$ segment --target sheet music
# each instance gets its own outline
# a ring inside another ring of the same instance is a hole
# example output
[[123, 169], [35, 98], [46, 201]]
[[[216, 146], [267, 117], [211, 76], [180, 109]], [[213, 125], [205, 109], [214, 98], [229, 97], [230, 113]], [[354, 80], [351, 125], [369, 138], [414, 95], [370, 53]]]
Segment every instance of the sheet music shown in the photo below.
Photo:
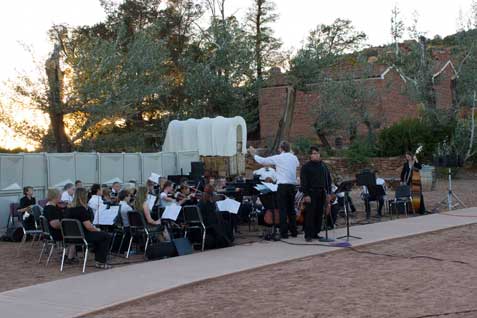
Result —
[[118, 211], [119, 213], [120, 206], [111, 206], [108, 210], [107, 205], [102, 205], [99, 210], [97, 216], [97, 221], [95, 217], [94, 224], [101, 225], [113, 225], [115, 219], [118, 215]]
[[147, 196], [147, 204], [150, 212], [153, 208], [157, 198], [156, 196], [149, 194]]
[[237, 214], [239, 210], [241, 203], [235, 200], [227, 198], [227, 199], [220, 201], [216, 201], [219, 211], [229, 212], [233, 214]]
[[181, 206], [176, 204], [173, 204], [166, 207], [162, 216], [162, 219], [167, 219], [171, 220], [176, 221], [179, 214], [182, 208]]
[[260, 192], [269, 191], [269, 188], [266, 186], [262, 184], [257, 184], [254, 188]]
[[273, 192], [276, 192], [278, 188], [278, 185], [273, 183], [270, 183], [262, 182], [263, 186], [264, 185]]

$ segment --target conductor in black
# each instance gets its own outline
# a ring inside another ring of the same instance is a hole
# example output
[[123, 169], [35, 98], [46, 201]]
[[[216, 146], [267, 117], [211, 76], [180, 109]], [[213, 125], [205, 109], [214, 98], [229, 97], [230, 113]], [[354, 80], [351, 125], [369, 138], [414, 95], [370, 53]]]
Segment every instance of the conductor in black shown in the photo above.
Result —
[[301, 185], [301, 190], [304, 194], [305, 210], [304, 227], [305, 235], [305, 239], [308, 243], [314, 238], [320, 238], [318, 235], [322, 227], [323, 214], [325, 209], [325, 205], [329, 204], [328, 195], [331, 194], [331, 186], [332, 182], [329, 170], [325, 163], [321, 159], [320, 153], [318, 147], [312, 146], [309, 151], [310, 161], [302, 166], [300, 175]]

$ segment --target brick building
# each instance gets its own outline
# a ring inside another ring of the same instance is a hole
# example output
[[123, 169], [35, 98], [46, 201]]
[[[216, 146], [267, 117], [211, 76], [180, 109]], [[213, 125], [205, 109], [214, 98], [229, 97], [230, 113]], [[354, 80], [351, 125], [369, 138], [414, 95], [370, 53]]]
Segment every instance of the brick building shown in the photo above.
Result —
[[[406, 79], [396, 67], [375, 63], [371, 58], [365, 66], [342, 65], [333, 71], [332, 79], [336, 80], [352, 78], [363, 82], [366, 86], [370, 85], [376, 93], [376, 103], [369, 105], [369, 109], [375, 117], [379, 118], [380, 129], [388, 126], [404, 118], [415, 117], [419, 111], [419, 105], [406, 92]], [[272, 69], [267, 85], [259, 91], [259, 99], [260, 140], [265, 146], [274, 138], [286, 104], [288, 83], [285, 75], [278, 69]], [[446, 109], [451, 107], [453, 98], [453, 80], [456, 72], [448, 50], [438, 50], [433, 52], [434, 61], [433, 66], [433, 77], [437, 108]], [[299, 91], [296, 96], [296, 101], [290, 135], [292, 141], [300, 136], [318, 141], [314, 126], [317, 116], [313, 109], [319, 102], [320, 94], [315, 91], [307, 93]], [[345, 133], [341, 135], [345, 143], [349, 142]], [[330, 143], [334, 145], [334, 138], [329, 138]]]

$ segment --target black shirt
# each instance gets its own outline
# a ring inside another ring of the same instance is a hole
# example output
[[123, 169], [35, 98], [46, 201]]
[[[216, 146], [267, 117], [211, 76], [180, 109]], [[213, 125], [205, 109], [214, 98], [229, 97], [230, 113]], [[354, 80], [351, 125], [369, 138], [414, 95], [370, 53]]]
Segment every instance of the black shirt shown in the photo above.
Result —
[[90, 220], [88, 209], [85, 208], [81, 206], [79, 207], [68, 208], [66, 211], [65, 216], [67, 218], [75, 219], [80, 221], [84, 229], [85, 230], [86, 230], [84, 227], [83, 222]]
[[204, 223], [205, 226], [208, 227], [215, 224], [218, 224], [219, 222], [216, 210], [216, 204], [213, 202], [202, 200], [198, 203], [198, 206], [202, 215]]
[[19, 208], [17, 209], [22, 209], [36, 204], [36, 200], [33, 196], [31, 199], [26, 196], [25, 196], [20, 199], [20, 201]]
[[329, 194], [331, 193], [331, 186], [332, 182], [330, 173], [326, 164], [321, 161], [313, 161], [311, 160], [304, 165], [301, 169], [300, 177], [301, 185], [301, 190], [304, 194], [306, 196], [310, 195], [310, 193], [318, 190], [323, 189]]
[[61, 237], [61, 231], [62, 230], [51, 227], [50, 222], [50, 221], [57, 220], [61, 220], [62, 216], [62, 213], [60, 208], [54, 205], [46, 205], [44, 209], [43, 210], [43, 214], [46, 218], [48, 221], [49, 229], [52, 236], [56, 239]]
[[[410, 185], [412, 180], [412, 175], [410, 174], [411, 170], [408, 162], [406, 161], [403, 166], [400, 177], [401, 181], [402, 182], [407, 183], [405, 184]], [[413, 169], [413, 170], [417, 171], [422, 169], [422, 164], [418, 162], [414, 162]]]

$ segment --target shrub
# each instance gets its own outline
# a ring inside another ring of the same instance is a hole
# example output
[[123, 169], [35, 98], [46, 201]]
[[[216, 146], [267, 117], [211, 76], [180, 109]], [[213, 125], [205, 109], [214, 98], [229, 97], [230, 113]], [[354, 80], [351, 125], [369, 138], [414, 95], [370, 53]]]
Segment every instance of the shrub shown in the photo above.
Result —
[[361, 165], [369, 163], [369, 158], [376, 155], [376, 150], [375, 146], [371, 143], [369, 139], [363, 138], [356, 138], [353, 142], [347, 150], [346, 149], [345, 155], [350, 165]]
[[404, 119], [397, 123], [389, 127], [385, 128], [379, 133], [377, 142], [378, 154], [381, 156], [396, 156], [401, 155], [406, 151], [415, 151], [419, 145], [423, 145], [423, 151], [422, 156], [429, 158], [431, 157], [438, 144], [450, 136], [453, 130], [453, 123], [451, 122], [440, 124], [428, 119], [416, 118], [411, 119]]
[[300, 136], [296, 138], [292, 145], [293, 151], [296, 153], [294, 154], [304, 155], [308, 154], [309, 148], [313, 145], [312, 141], [308, 138], [301, 136]]

